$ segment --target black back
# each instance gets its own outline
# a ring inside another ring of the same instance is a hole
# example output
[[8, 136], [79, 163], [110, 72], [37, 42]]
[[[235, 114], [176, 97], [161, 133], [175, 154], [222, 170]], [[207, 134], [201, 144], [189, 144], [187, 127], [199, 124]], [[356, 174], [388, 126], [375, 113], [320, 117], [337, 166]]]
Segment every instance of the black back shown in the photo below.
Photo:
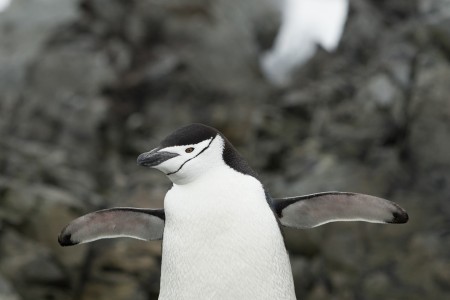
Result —
[[223, 138], [225, 142], [223, 154], [223, 158], [226, 164], [235, 170], [244, 174], [253, 176], [258, 178], [257, 174], [242, 157], [229, 141], [228, 141], [224, 135], [214, 128], [199, 123], [195, 123], [179, 128], [163, 140], [160, 145], [161, 148], [173, 146], [186, 145], [195, 144], [208, 139], [213, 138], [219, 135]]

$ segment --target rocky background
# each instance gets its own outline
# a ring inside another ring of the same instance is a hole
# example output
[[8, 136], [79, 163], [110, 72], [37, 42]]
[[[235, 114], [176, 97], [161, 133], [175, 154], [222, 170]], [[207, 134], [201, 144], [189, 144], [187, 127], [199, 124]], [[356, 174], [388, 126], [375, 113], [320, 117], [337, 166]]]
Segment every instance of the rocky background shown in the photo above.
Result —
[[353, 0], [340, 48], [333, 55], [322, 51], [296, 73], [293, 86], [281, 90], [270, 86], [261, 75], [258, 65], [259, 55], [270, 47], [279, 24], [279, 17], [266, 0], [13, 0], [11, 7], [0, 15], [0, 300], [72, 299], [89, 300], [157, 299], [159, 285], [160, 243], [126, 239], [108, 240], [67, 248], [58, 246], [57, 236], [64, 225], [80, 215], [97, 209], [116, 206], [161, 207], [169, 182], [162, 174], [135, 165], [137, 155], [153, 147], [163, 137], [179, 126], [192, 122], [207, 123], [223, 131], [260, 174], [274, 197], [334, 190], [368, 193], [396, 201], [409, 212], [410, 222], [405, 225], [381, 225], [362, 223], [336, 223], [305, 231], [286, 230], [286, 241], [294, 271], [298, 299], [450, 299], [450, 0]]

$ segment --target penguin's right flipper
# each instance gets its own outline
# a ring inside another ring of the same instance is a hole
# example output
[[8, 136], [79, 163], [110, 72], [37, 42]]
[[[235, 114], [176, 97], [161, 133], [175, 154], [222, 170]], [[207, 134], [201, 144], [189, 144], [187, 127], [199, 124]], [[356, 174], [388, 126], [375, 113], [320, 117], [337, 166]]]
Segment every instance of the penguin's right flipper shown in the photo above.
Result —
[[123, 237], [128, 237], [143, 240], [158, 240], [162, 239], [164, 229], [165, 219], [164, 209], [145, 209], [120, 207], [102, 210], [87, 214], [74, 220], [64, 228], [57, 239], [61, 246], [69, 246], [94, 241], [99, 239]]
[[374, 223], [406, 223], [408, 220], [408, 214], [400, 206], [393, 202], [380, 198], [368, 195], [354, 193], [340, 192], [326, 192], [302, 196], [287, 198], [274, 199], [273, 202], [274, 209], [282, 225], [287, 227], [298, 228], [310, 228], [322, 225], [330, 222], [343, 221], [362, 221]]

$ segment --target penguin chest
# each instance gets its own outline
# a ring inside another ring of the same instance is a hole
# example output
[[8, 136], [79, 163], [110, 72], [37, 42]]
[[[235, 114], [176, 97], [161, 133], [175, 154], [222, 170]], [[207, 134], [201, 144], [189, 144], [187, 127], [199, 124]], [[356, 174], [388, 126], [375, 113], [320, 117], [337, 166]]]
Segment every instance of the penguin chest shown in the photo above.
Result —
[[266, 201], [264, 191], [260, 183], [253, 177], [241, 174], [224, 174], [220, 176], [209, 176], [202, 181], [182, 186], [175, 186], [167, 193], [165, 201], [166, 222], [164, 232], [160, 299], [295, 299], [289, 260], [284, 244], [281, 233], [274, 215]]

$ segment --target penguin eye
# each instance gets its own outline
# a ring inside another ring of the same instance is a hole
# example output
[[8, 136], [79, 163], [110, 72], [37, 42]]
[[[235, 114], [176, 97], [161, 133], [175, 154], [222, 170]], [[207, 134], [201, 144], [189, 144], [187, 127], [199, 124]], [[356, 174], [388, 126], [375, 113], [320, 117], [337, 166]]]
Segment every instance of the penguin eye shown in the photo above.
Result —
[[190, 153], [194, 151], [194, 148], [192, 147], [188, 147], [190, 148], [186, 148], [185, 151], [186, 153]]

